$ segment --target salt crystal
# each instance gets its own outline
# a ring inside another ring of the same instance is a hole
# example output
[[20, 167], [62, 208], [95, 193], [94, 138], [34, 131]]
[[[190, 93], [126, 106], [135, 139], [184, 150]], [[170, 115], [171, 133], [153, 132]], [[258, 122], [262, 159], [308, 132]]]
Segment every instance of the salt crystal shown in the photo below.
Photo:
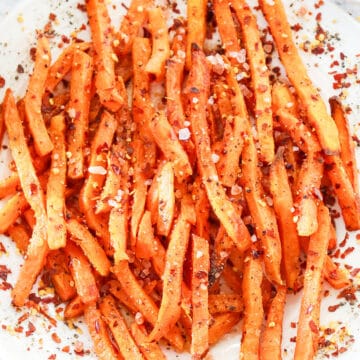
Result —
[[91, 166], [88, 168], [88, 172], [92, 174], [103, 175], [104, 175], [108, 172], [107, 171], [104, 167], [100, 166]]
[[191, 134], [188, 128], [183, 128], [179, 130], [179, 136], [178, 134], [179, 140], [186, 140], [190, 139]]
[[213, 153], [212, 152], [211, 157], [213, 163], [217, 163], [218, 162], [220, 158], [219, 155], [215, 154], [217, 153]]
[[76, 117], [76, 110], [73, 108], [69, 108], [67, 112], [68, 112], [69, 117], [73, 119], [74, 118]]
[[235, 51], [229, 52], [229, 57], [233, 58], [239, 63], [244, 63], [246, 60], [246, 50], [244, 49], [239, 50], [241, 51]]

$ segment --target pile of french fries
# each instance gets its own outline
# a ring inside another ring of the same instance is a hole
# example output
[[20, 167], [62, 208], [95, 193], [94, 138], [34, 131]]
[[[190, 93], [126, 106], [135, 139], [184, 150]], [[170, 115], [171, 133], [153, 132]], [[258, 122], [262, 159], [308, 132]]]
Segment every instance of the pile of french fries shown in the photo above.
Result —
[[[12, 291], [13, 305], [24, 306], [39, 274], [48, 272], [57, 295], [66, 305], [64, 316], [68, 320], [84, 315], [98, 359], [165, 359], [158, 341], [166, 340], [178, 351], [188, 350], [198, 360], [243, 318], [240, 359], [281, 359], [282, 323], [286, 294], [303, 289], [296, 340], [295, 359], [312, 359], [317, 352], [322, 283], [324, 279], [337, 290], [351, 285], [348, 275], [334, 263], [328, 252], [336, 247], [335, 229], [321, 191], [325, 185], [337, 197], [347, 230], [360, 229], [360, 205], [354, 147], [345, 114], [339, 101], [331, 98], [331, 115], [308, 75], [292, 39], [292, 34], [281, 0], [260, 0], [260, 7], [267, 21], [289, 82], [271, 82], [255, 14], [244, 0], [212, 0], [224, 53], [209, 53], [205, 47], [207, 1], [187, 0], [187, 21], [177, 21], [170, 31], [166, 26], [166, 12], [149, 0], [133, 0], [118, 29], [111, 24], [105, 0], [87, 0], [86, 5], [92, 37], [92, 42], [74, 42], [52, 63], [48, 38], [39, 34], [34, 67], [25, 97], [16, 102], [11, 89], [7, 90], [1, 109], [1, 137], [7, 131], [12, 158], [12, 175], [0, 181], [0, 196], [10, 198], [0, 210], [0, 232], [10, 236], [24, 255], [24, 262]], [[306, 270], [300, 270], [300, 254], [306, 254]], [[125, 319], [124, 310], [132, 315]]]

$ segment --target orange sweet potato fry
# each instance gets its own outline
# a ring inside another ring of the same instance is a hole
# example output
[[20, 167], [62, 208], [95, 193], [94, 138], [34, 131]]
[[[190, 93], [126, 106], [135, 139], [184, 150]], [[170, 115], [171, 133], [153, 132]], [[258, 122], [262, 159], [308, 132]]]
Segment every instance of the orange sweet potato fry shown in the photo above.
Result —
[[57, 249], [65, 246], [66, 242], [65, 207], [66, 168], [65, 130], [65, 120], [63, 114], [51, 118], [50, 128], [49, 130], [51, 139], [54, 145], [54, 148], [52, 154], [51, 166], [47, 186], [47, 199], [46, 203], [48, 219], [47, 232], [48, 230], [48, 244], [50, 249]]
[[110, 20], [106, 5], [106, 3], [102, 0], [88, 0], [86, 5], [95, 53], [94, 65], [96, 70], [95, 85], [101, 104], [114, 113], [125, 103], [116, 85], [115, 70], [115, 64], [118, 60], [117, 57], [113, 51], [113, 38], [110, 24]]
[[10, 198], [0, 209], [0, 234], [4, 234], [9, 228], [11, 226], [15, 223], [18, 218], [29, 206], [28, 202], [24, 196], [23, 192], [18, 192]]
[[70, 86], [70, 99], [68, 104], [67, 111], [70, 121], [68, 125], [67, 136], [68, 147], [67, 151], [71, 153], [71, 157], [68, 162], [68, 177], [71, 179], [78, 179], [84, 177], [84, 153], [90, 106], [93, 69], [93, 62], [91, 57], [82, 51], [75, 49], [73, 54], [72, 71]]
[[328, 243], [330, 236], [330, 219], [329, 212], [325, 205], [321, 204], [318, 209], [318, 222], [319, 226], [317, 231], [310, 238], [306, 268], [304, 276], [304, 289], [302, 297], [297, 334], [297, 339], [294, 359], [298, 360], [309, 359], [313, 359], [318, 347], [319, 325], [321, 294], [323, 275], [322, 269], [324, 268], [327, 252]]
[[152, 40], [152, 53], [150, 58], [145, 67], [146, 72], [155, 76], [157, 80], [161, 80], [164, 76], [165, 72], [165, 64], [170, 55], [170, 49], [168, 31], [166, 23], [165, 15], [163, 11], [159, 6], [155, 8], [150, 8], [148, 11], [148, 18], [149, 22], [148, 26], [151, 34]]
[[64, 318], [67, 319], [74, 319], [84, 314], [85, 305], [82, 302], [80, 296], [77, 296], [68, 302], [65, 308], [64, 313]]
[[193, 312], [191, 349], [190, 349], [193, 359], [202, 359], [209, 349], [209, 321], [210, 319], [208, 307], [208, 276], [210, 264], [209, 263], [209, 245], [208, 241], [193, 234], [192, 241], [192, 278], [191, 282], [192, 298], [192, 306]]
[[70, 260], [69, 263], [72, 276], [73, 277], [76, 289], [82, 303], [85, 304], [89, 304], [95, 302], [99, 299], [99, 293], [94, 275], [93, 275], [90, 263], [89, 262], [84, 254], [78, 246], [71, 242], [68, 242], [65, 248], [65, 251], [68, 256]]
[[227, 312], [227, 313], [215, 315], [211, 324], [209, 328], [209, 344], [212, 345], [217, 343], [223, 336], [231, 331], [235, 325], [239, 322], [240, 318], [240, 314], [231, 312]]

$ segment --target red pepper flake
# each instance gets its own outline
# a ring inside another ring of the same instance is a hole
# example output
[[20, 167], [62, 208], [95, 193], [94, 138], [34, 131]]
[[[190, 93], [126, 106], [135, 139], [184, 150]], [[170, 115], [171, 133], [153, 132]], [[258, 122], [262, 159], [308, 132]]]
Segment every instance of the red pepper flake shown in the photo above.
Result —
[[297, 324], [296, 322], [291, 322], [290, 324], [291, 328], [296, 328]]
[[70, 352], [70, 348], [67, 344], [67, 346], [64, 346], [61, 350], [62, 352], [69, 353]]
[[6, 291], [12, 289], [12, 285], [9, 283], [5, 281], [1, 283], [0, 286], [0, 290]]
[[28, 319], [30, 315], [28, 312], [24, 314], [18, 318], [17, 323], [20, 324], [24, 321]]
[[296, 336], [290, 338], [290, 342], [292, 342], [296, 343]]
[[343, 60], [347, 57], [346, 56], [343, 52], [340, 52], [340, 59]]
[[343, 252], [345, 253], [341, 254], [341, 258], [343, 259], [355, 250], [355, 248], [353, 247], [349, 247]]
[[61, 340], [59, 336], [55, 333], [54, 332], [51, 336], [51, 337], [54, 342], [59, 344], [60, 342], [61, 344]]
[[14, 329], [14, 331], [18, 333], [22, 333], [24, 329], [22, 326], [16, 326]]
[[323, 297], [328, 297], [330, 293], [330, 292], [328, 289], [324, 291]]
[[297, 23], [292, 26], [291, 27], [292, 30], [296, 32], [297, 32], [303, 29], [303, 27], [298, 23]]
[[55, 360], [57, 356], [55, 355], [57, 354], [51, 354], [48, 358], [48, 360]]
[[315, 18], [317, 22], [320, 22], [322, 19], [322, 13], [318, 13]]
[[4, 265], [0, 265], [0, 278], [5, 281], [7, 280], [7, 275], [11, 273], [11, 270], [6, 267], [8, 266]]
[[55, 15], [57, 14], [51, 13], [49, 15], [49, 20], [54, 21], [55, 21], [57, 16]]
[[312, 332], [316, 334], [320, 333], [319, 332], [318, 328], [314, 321], [312, 320], [309, 321], [309, 326]]
[[331, 305], [328, 307], [328, 311], [330, 312], [334, 312], [341, 306], [343, 305], [340, 303], [335, 305]]
[[330, 335], [334, 333], [335, 333], [335, 329], [331, 328], [326, 328], [324, 331], [324, 332], [326, 335]]
[[76, 341], [74, 345], [74, 352], [79, 355], [84, 353], [84, 346], [82, 342], [80, 341]]
[[61, 37], [63, 43], [68, 44], [70, 43], [70, 40], [67, 36], [63, 35]]
[[27, 337], [33, 334], [36, 330], [36, 328], [30, 320], [28, 324], [28, 329], [25, 334], [26, 336]]
[[77, 5], [77, 9], [83, 12], [86, 12], [86, 5], [81, 3], [78, 3]]
[[0, 76], [0, 88], [3, 88], [4, 87], [6, 82], [4, 78], [5, 77]]
[[349, 238], [349, 234], [350, 233], [346, 232], [344, 239], [340, 242], [339, 247], [343, 247], [345, 246], [347, 241]]
[[324, 5], [324, 0], [320, 0], [316, 3], [314, 4], [316, 5], [314, 5], [316, 9], [317, 9]]
[[343, 298], [347, 301], [352, 302], [356, 301], [357, 299], [355, 295], [355, 288], [352, 286], [349, 287], [344, 289], [339, 293], [337, 297], [338, 299]]

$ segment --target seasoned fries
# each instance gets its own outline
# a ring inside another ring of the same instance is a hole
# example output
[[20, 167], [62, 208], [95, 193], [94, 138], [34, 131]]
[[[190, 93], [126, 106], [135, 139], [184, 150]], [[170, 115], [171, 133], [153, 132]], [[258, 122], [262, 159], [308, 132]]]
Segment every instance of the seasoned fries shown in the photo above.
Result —
[[[338, 262], [354, 249], [345, 246], [347, 238], [337, 241], [339, 211], [331, 207], [339, 205], [347, 231], [360, 230], [360, 200], [356, 152], [345, 108], [338, 98], [330, 98], [330, 114], [307, 73], [292, 37], [292, 31], [280, 0], [260, 0], [257, 8], [250, 7], [246, 0], [190, 0], [186, 2], [187, 19], [180, 17], [171, 24], [169, 13], [179, 11], [174, 4], [168, 9], [151, 0], [132, 0], [125, 4], [126, 14], [118, 25], [112, 22], [107, 0], [88, 0], [82, 8], [88, 17], [90, 40], [84, 43], [75, 37], [51, 65], [51, 38], [47, 32], [38, 32], [34, 66], [25, 96], [16, 102], [12, 90], [7, 89], [0, 111], [0, 140], [7, 144], [13, 160], [0, 182], [0, 234], [9, 235], [24, 260], [15, 284], [9, 284], [13, 306], [41, 308], [32, 289], [38, 279], [39, 292], [52, 292], [61, 305], [55, 310], [69, 322], [83, 316], [93, 343], [93, 351], [99, 359], [159, 360], [167, 357], [163, 346], [168, 344], [177, 352], [188, 351], [193, 360], [206, 359], [212, 348], [225, 334], [242, 332], [239, 359], [282, 359], [283, 324], [288, 299], [302, 288], [295, 351], [295, 359], [313, 359], [320, 345], [320, 314], [324, 280], [334, 289], [352, 292], [357, 284], [349, 275], [360, 272]], [[271, 65], [270, 55], [279, 57], [286, 74], [280, 77]], [[212, 47], [209, 40], [216, 26], [220, 36], [218, 46]], [[262, 30], [258, 15], [261, 10], [269, 27]], [[269, 45], [270, 32], [274, 41]]]

